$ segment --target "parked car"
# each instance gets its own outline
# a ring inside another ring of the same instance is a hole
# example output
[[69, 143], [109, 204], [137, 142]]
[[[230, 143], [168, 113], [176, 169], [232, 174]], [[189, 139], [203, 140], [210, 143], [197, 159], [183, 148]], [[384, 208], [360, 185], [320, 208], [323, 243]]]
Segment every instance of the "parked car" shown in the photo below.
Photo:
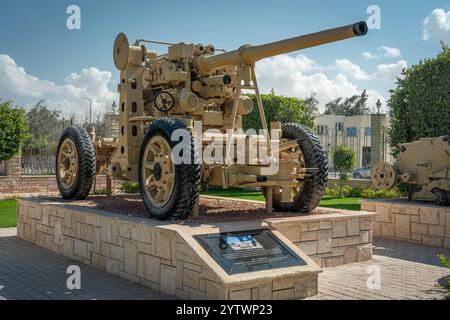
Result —
[[362, 179], [371, 178], [371, 166], [369, 165], [367, 165], [360, 168], [357, 168], [351, 171], [351, 177], [357, 179]]

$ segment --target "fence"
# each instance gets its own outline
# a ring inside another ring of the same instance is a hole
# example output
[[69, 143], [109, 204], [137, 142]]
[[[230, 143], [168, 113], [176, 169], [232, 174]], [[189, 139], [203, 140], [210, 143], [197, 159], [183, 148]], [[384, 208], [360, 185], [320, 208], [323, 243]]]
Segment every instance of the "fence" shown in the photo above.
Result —
[[[88, 124], [86, 121], [78, 123], [72, 119], [65, 119], [63, 118], [58, 120], [57, 124], [51, 128], [51, 136], [53, 140], [43, 147], [37, 147], [27, 146], [22, 149], [22, 158], [21, 162], [23, 175], [51, 175], [55, 174], [56, 151], [59, 138], [64, 130], [68, 127], [72, 125], [86, 126]], [[118, 125], [118, 115], [110, 112], [105, 114], [103, 120], [97, 119], [97, 121], [92, 124], [96, 129], [97, 136], [117, 137], [119, 132]]]
[[49, 146], [44, 148], [29, 150], [25, 153], [26, 152], [22, 153], [22, 157], [21, 161], [22, 167], [22, 175], [51, 175], [55, 174], [55, 159], [56, 155], [55, 146]]
[[22, 175], [51, 175], [55, 174], [56, 151], [59, 137], [66, 128], [77, 123], [74, 123], [73, 119], [65, 119], [63, 118], [58, 120], [58, 123], [52, 128], [50, 137], [53, 137], [53, 141], [49, 141], [47, 145], [39, 147], [32, 146], [33, 142], [23, 147], [21, 157]]

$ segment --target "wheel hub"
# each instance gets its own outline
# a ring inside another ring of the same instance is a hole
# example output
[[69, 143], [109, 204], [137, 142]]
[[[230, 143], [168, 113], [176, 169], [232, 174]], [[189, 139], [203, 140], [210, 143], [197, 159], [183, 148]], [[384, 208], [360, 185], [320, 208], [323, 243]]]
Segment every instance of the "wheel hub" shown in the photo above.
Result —
[[374, 166], [372, 173], [372, 182], [378, 189], [383, 190], [388, 190], [392, 188], [395, 184], [397, 180], [397, 173], [394, 167], [390, 163], [384, 162], [380, 162]]
[[157, 181], [160, 181], [161, 180], [162, 172], [162, 168], [160, 163], [158, 162], [154, 165], [153, 172], [154, 176]]
[[64, 168], [65, 170], [69, 170], [70, 166], [70, 159], [67, 157], [66, 157], [63, 162]]
[[65, 139], [61, 145], [58, 155], [58, 165], [57, 172], [60, 181], [64, 188], [68, 189], [71, 188], [75, 181], [78, 169], [78, 165], [76, 161], [77, 157], [77, 151], [74, 142], [70, 139]]

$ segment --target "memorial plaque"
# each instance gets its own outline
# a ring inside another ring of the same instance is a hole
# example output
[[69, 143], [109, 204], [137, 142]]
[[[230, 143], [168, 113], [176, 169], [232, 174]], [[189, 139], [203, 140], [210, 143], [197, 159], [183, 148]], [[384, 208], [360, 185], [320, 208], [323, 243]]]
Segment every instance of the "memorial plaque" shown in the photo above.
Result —
[[199, 235], [193, 236], [224, 270], [229, 274], [233, 274], [271, 269], [303, 265], [306, 265], [305, 261], [286, 245], [269, 230], [265, 229], [261, 230], [256, 230], [214, 234]]

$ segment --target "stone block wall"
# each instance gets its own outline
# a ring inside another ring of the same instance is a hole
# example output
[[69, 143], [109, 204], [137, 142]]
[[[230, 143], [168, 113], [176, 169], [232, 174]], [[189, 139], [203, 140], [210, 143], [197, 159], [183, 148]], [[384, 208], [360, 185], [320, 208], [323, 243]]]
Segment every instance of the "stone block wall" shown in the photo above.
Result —
[[[151, 288], [182, 299], [299, 299], [317, 294], [317, 285], [319, 269], [307, 256], [275, 230], [275, 234], [282, 239], [309, 264], [302, 266], [232, 275], [226, 274], [192, 236], [196, 234], [217, 233], [219, 226], [168, 224], [152, 220], [135, 218], [79, 207], [70, 207], [57, 203], [48, 203], [37, 200], [19, 200], [18, 211], [18, 237], [59, 253], [77, 261], [90, 265]], [[228, 224], [231, 229], [239, 225]]]
[[[33, 193], [46, 194], [51, 193], [58, 192], [57, 184], [55, 176], [11, 176], [0, 176], [0, 194], [10, 194]], [[97, 176], [96, 185], [96, 189], [98, 190], [106, 188], [106, 176]], [[118, 187], [118, 183], [113, 181], [113, 187]]]
[[7, 161], [4, 162], [4, 174], [8, 176], [15, 177], [20, 177], [21, 173], [21, 155], [19, 154]]
[[450, 248], [450, 207], [441, 207], [420, 203], [412, 203], [402, 200], [368, 200], [361, 203], [362, 210], [370, 211], [378, 213], [374, 223], [373, 234], [376, 237], [399, 240], [426, 245], [438, 247]]
[[342, 210], [340, 211], [344, 213], [332, 213], [281, 219], [273, 219], [267, 221], [270, 225], [281, 233], [317, 263], [320, 267], [330, 267], [372, 259], [372, 230], [375, 214], [366, 212], [353, 212]]

